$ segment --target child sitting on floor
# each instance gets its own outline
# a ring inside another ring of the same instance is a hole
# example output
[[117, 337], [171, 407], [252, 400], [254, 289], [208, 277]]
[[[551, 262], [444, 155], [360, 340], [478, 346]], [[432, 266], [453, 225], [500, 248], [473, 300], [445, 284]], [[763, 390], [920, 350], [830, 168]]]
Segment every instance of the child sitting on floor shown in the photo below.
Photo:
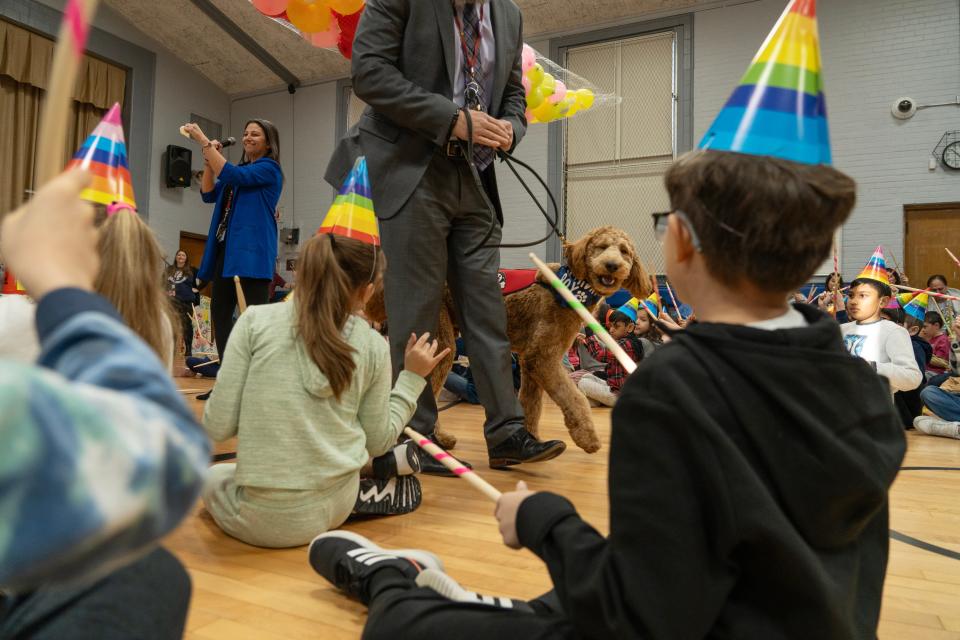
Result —
[[921, 384], [923, 377], [915, 359], [909, 333], [901, 325], [882, 319], [881, 312], [890, 300], [891, 292], [885, 268], [882, 250], [878, 248], [859, 277], [850, 284], [847, 311], [852, 321], [841, 325], [845, 346], [850, 354], [865, 360], [882, 376], [887, 378], [892, 393], [914, 390]]
[[[932, 346], [919, 335], [923, 326], [928, 297], [926, 293], [915, 295], [909, 293], [899, 314], [900, 325], [906, 329], [910, 337], [914, 358], [920, 371], [924, 370], [930, 361], [933, 353]], [[912, 428], [914, 419], [921, 414], [922, 410], [921, 392], [925, 385], [925, 378], [921, 377], [921, 382], [915, 389], [897, 392], [894, 396], [894, 402], [904, 424], [908, 428]]]
[[950, 338], [944, 330], [943, 319], [937, 311], [928, 311], [925, 316], [923, 327], [919, 335], [931, 345], [933, 354], [932, 358], [926, 369], [926, 374], [928, 378], [946, 373], [950, 367]]
[[[577, 385], [588, 399], [601, 405], [611, 407], [616, 403], [620, 390], [629, 374], [617, 358], [595, 334], [588, 338], [584, 338], [587, 348], [592, 357], [605, 365], [605, 371], [593, 373], [581, 376]], [[630, 308], [629, 303], [611, 312], [608, 321], [608, 333], [635, 363], [642, 360], [644, 356], [642, 347], [637, 340], [632, 338], [636, 316], [636, 308]]]
[[[405, 356], [405, 367], [391, 392], [391, 369], [387, 342], [357, 315], [371, 296], [384, 268], [384, 255], [376, 246], [346, 237], [322, 233], [306, 243], [298, 260], [298, 292], [290, 303], [250, 306], [234, 326], [217, 383], [205, 408], [204, 427], [216, 442], [238, 436], [237, 463], [214, 466], [202, 497], [209, 512], [225, 532], [247, 543], [269, 547], [305, 545], [317, 532], [339, 526], [353, 513], [366, 515], [407, 513], [418, 507], [421, 495], [419, 481], [410, 474], [419, 469], [417, 448], [410, 442], [390, 452], [415, 409], [428, 375], [450, 349], [437, 353], [437, 342], [411, 336]], [[373, 458], [372, 479], [359, 477], [369, 458]]]

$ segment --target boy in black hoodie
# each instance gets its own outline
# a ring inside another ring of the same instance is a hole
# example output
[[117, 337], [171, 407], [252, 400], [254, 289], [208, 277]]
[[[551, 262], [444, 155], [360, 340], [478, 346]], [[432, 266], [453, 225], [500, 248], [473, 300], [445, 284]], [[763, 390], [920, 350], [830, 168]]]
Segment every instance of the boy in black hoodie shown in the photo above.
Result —
[[888, 551], [888, 491], [905, 452], [904, 436], [886, 384], [864, 360], [846, 354], [837, 323], [809, 305], [787, 306], [786, 295], [802, 284], [829, 255], [834, 231], [854, 207], [855, 183], [830, 167], [732, 153], [708, 151], [691, 153], [677, 161], [665, 177], [673, 211], [654, 215], [670, 279], [680, 296], [693, 305], [699, 319], [641, 365], [627, 381], [614, 411], [609, 474], [610, 536], [606, 539], [580, 517], [570, 502], [555, 493], [529, 493], [523, 483], [500, 499], [496, 512], [506, 545], [529, 548], [546, 562], [556, 591], [530, 603], [478, 596], [459, 588], [430, 553], [414, 551], [387, 552], [355, 534], [335, 531], [318, 537], [309, 549], [312, 566], [334, 584], [371, 606], [364, 638], [437, 638], [455, 628], [459, 638], [652, 638], [657, 639], [718, 638], [875, 639]]

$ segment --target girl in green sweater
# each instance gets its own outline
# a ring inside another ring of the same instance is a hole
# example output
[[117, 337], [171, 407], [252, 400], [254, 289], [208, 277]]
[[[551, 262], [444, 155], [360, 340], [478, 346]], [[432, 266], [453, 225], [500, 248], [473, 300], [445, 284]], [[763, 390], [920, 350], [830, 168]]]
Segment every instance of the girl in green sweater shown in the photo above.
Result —
[[[230, 337], [216, 384], [204, 411], [204, 427], [215, 442], [238, 436], [237, 463], [214, 465], [203, 493], [204, 503], [218, 525], [228, 534], [250, 544], [267, 547], [287, 547], [307, 544], [317, 533], [338, 527], [353, 513], [401, 513], [413, 510], [420, 502], [420, 485], [413, 475], [396, 475], [417, 467], [413, 445], [400, 445], [413, 456], [390, 452], [413, 414], [427, 377], [449, 350], [438, 353], [438, 344], [427, 335], [409, 338], [404, 368], [391, 391], [391, 366], [387, 342], [357, 315], [370, 298], [386, 262], [379, 248], [347, 237], [322, 234], [306, 242], [299, 260], [297, 293], [293, 302], [249, 307], [239, 319]], [[371, 460], [379, 478], [361, 480], [361, 471]]]

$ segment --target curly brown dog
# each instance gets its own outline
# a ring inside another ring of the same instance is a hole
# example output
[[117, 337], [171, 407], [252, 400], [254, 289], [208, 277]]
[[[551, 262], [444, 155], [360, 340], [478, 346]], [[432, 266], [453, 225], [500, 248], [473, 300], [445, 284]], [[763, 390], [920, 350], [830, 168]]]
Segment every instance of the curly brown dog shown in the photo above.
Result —
[[[599, 450], [600, 442], [593, 424], [589, 403], [568, 376], [562, 365], [563, 356], [570, 348], [582, 325], [579, 316], [565, 304], [558, 303], [550, 286], [535, 285], [505, 296], [508, 336], [512, 350], [520, 355], [522, 381], [519, 398], [525, 414], [525, 427], [533, 436], [538, 437], [543, 391], [559, 406], [572, 439], [580, 448], [589, 453]], [[573, 278], [589, 286], [598, 299], [588, 307], [592, 313], [603, 298], [625, 288], [635, 297], [642, 299], [649, 295], [651, 288], [649, 278], [630, 239], [622, 230], [610, 226], [594, 229], [572, 244], [564, 244], [565, 262]], [[442, 347], [454, 345], [456, 329], [452, 298], [446, 294], [436, 335]], [[433, 371], [430, 382], [435, 395], [442, 388], [453, 362], [452, 354]], [[382, 322], [386, 317], [382, 291], [378, 291], [365, 309], [370, 320]], [[452, 448], [457, 440], [452, 434], [442, 431], [438, 422], [435, 434], [442, 447]], [[550, 264], [551, 269], [557, 272], [561, 265]], [[538, 274], [538, 283], [544, 284]]]

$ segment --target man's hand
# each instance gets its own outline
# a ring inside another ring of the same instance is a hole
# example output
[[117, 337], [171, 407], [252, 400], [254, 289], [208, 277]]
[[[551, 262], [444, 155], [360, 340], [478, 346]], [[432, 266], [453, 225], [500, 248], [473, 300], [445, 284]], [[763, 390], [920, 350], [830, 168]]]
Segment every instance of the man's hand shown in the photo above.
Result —
[[517, 513], [522, 502], [535, 493], [528, 489], [525, 481], [518, 481], [515, 491], [502, 494], [495, 507], [495, 516], [499, 523], [499, 529], [505, 545], [513, 549], [520, 549], [521, 545], [517, 535], [516, 523]]
[[[470, 114], [473, 127], [473, 143], [490, 147], [508, 149], [512, 146], [513, 138], [512, 126], [508, 121], [498, 120], [483, 112], [471, 110]], [[466, 116], [461, 109], [456, 125], [453, 130], [453, 135], [462, 140], [468, 140], [468, 132]]]
[[90, 173], [80, 170], [72, 170], [55, 178], [37, 192], [31, 201], [5, 217], [0, 230], [0, 249], [10, 269], [23, 284], [34, 299], [38, 300], [53, 290], [70, 286], [91, 291], [99, 268], [99, 257], [96, 249], [97, 232], [93, 224], [94, 211], [92, 206], [79, 198], [80, 193], [91, 181]]

